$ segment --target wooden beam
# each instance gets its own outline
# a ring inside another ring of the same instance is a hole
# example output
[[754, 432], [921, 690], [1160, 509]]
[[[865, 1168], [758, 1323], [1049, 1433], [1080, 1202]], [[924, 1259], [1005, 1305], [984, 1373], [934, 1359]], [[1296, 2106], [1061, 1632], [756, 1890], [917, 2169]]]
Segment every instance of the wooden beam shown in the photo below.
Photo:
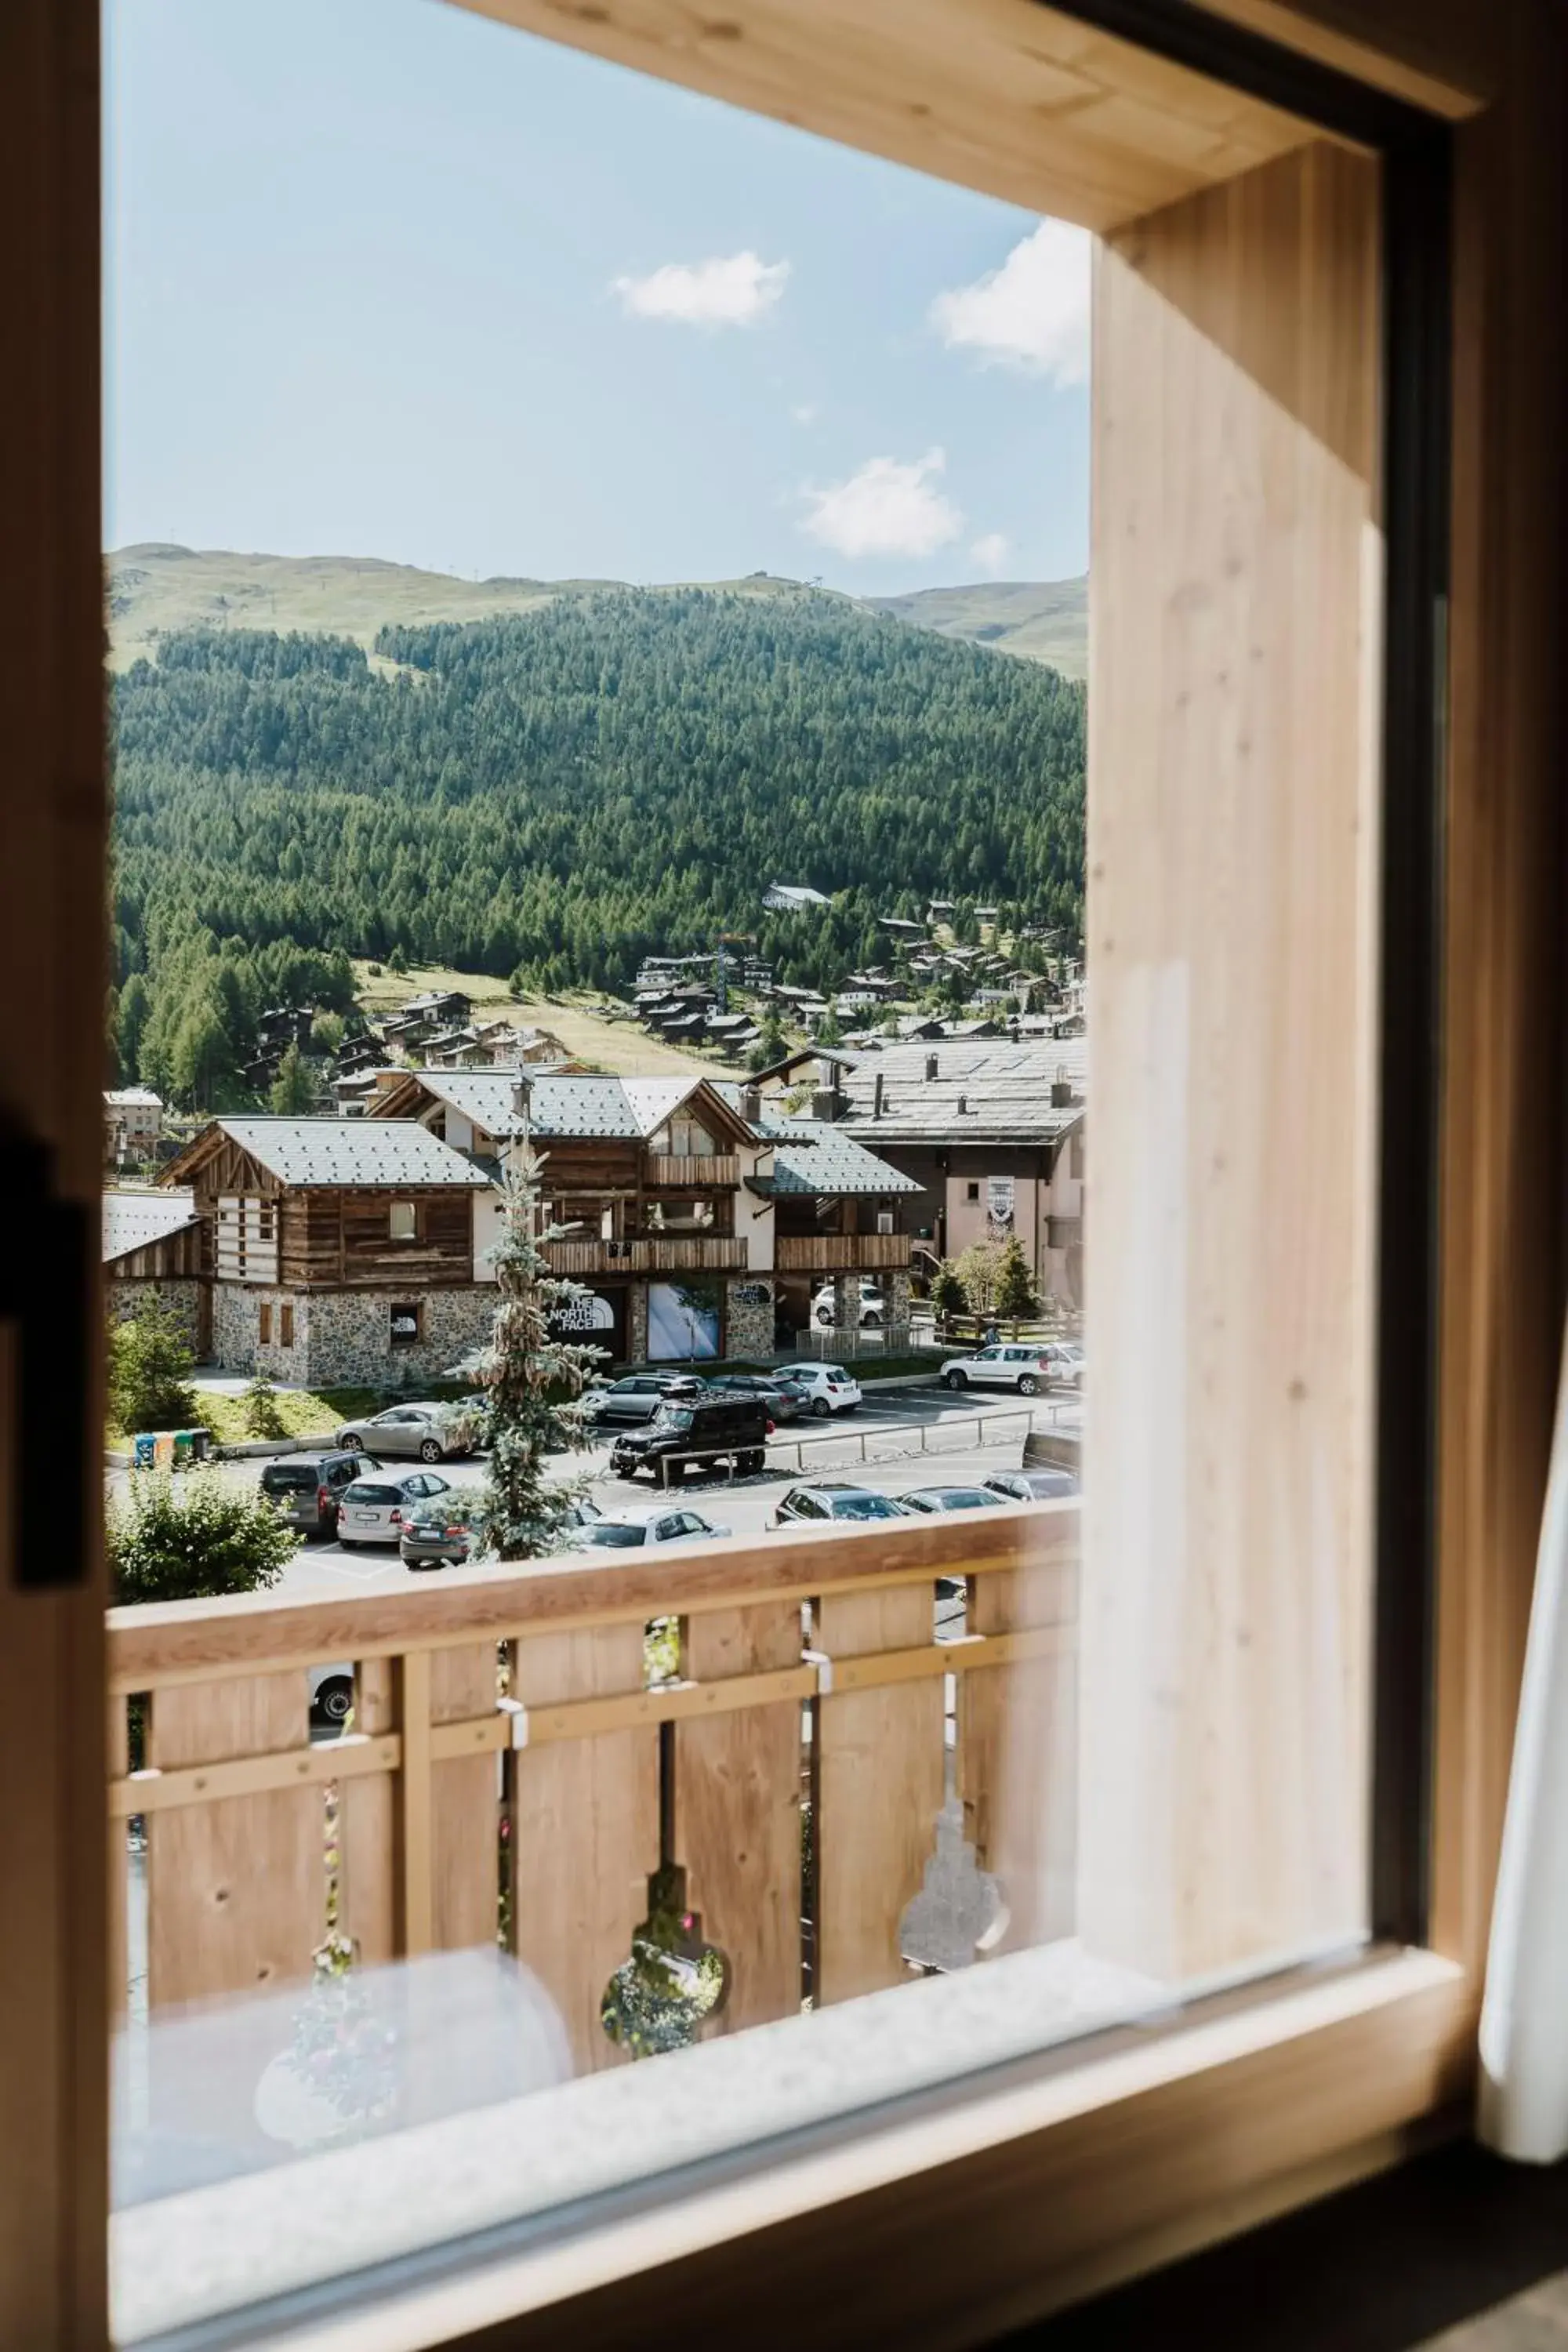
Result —
[[879, 0], [738, 0], [720, 16], [695, 16], [677, 0], [609, 0], [587, 8], [553, 0], [466, 0], [477, 12], [851, 146], [1102, 232], [1294, 149], [1312, 134], [1303, 121], [1030, 0], [912, 0], [890, 18]]
[[532, 1564], [509, 1573], [487, 1566], [447, 1570], [432, 1588], [348, 1598], [333, 1591], [305, 1598], [261, 1592], [223, 1600], [145, 1605], [110, 1612], [110, 1688], [129, 1693], [332, 1657], [363, 1659], [470, 1642], [613, 1623], [645, 1623], [656, 1616], [741, 1606], [762, 1598], [805, 1600], [824, 1593], [932, 1584], [938, 1576], [973, 1576], [1021, 1567], [1055, 1568], [1068, 1591], [1076, 1574], [1079, 1506], [1069, 1499], [846, 1532], [804, 1529], [679, 1548], [679, 1556], [637, 1564], [589, 1565], [577, 1556]]

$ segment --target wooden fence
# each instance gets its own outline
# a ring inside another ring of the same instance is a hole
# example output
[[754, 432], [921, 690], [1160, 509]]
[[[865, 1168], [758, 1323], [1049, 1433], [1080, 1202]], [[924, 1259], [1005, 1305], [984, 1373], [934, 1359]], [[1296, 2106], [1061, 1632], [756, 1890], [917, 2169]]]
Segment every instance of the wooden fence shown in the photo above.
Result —
[[[990, 1948], [1038, 1942], [1071, 1928], [1078, 1504], [1068, 1501], [839, 1535], [794, 1531], [650, 1559], [558, 1560], [515, 1571], [454, 1570], [407, 1593], [177, 1604], [110, 1612], [110, 1875], [119, 1988], [126, 1986], [127, 1821], [143, 1834], [149, 2009], [306, 1979], [330, 1923], [363, 1962], [504, 1941], [551, 1992], [583, 2069], [614, 2061], [600, 2008], [659, 1886], [676, 1884], [695, 1939], [723, 1953], [727, 1994], [704, 2031], [724, 2032], [897, 1982], [908, 1974], [900, 1926], [922, 1884], [929, 1911], [938, 1817], [957, 1798], [975, 1864], [1000, 1882]], [[307, 1706], [310, 1668], [353, 1659], [358, 1693], [351, 1734], [311, 1743]], [[679, 1678], [649, 1684], [649, 1621], [679, 1623]], [[966, 1580], [966, 1621], [936, 1639], [937, 1578]], [[132, 1700], [145, 1762], [129, 1769]], [[949, 1778], [949, 1690], [957, 1729]]]

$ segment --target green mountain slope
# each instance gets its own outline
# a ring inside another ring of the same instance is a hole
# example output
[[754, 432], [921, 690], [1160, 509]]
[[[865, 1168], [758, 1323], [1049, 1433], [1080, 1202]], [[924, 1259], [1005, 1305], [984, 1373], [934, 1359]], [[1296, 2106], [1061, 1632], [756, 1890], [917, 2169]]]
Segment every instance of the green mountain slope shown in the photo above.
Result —
[[1050, 665], [1072, 678], [1087, 677], [1087, 577], [1054, 583], [991, 583], [925, 591], [900, 596], [867, 600], [875, 609], [921, 628]]
[[[160, 637], [195, 628], [253, 628], [348, 636], [369, 650], [383, 627], [468, 621], [534, 610], [563, 596], [574, 597], [622, 583], [505, 578], [474, 581], [373, 559], [329, 556], [304, 558], [202, 551], [159, 543], [126, 547], [106, 558], [111, 663], [118, 669], [155, 650]], [[1085, 676], [1087, 664], [1086, 583], [1082, 579], [1051, 583], [978, 583], [866, 601], [870, 607], [912, 625], [1050, 664], [1072, 678]], [[755, 598], [797, 600], [816, 593], [797, 582], [761, 573], [718, 588]]]
[[[173, 636], [115, 680], [117, 979], [144, 969], [155, 992], [162, 965], [197, 933], [231, 958], [285, 942], [298, 950], [443, 963], [546, 986], [627, 986], [644, 953], [700, 949], [717, 929], [751, 933], [784, 978], [823, 986], [886, 948], [875, 917], [922, 907], [928, 895], [999, 900], [1012, 917], [1078, 929], [1082, 908], [1084, 692], [1043, 666], [1001, 661], [807, 589], [783, 593], [618, 590], [558, 598], [523, 614], [460, 625], [389, 628], [376, 640], [377, 660], [347, 638], [234, 630]], [[762, 894], [773, 879], [813, 884], [834, 902], [809, 916], [768, 915]]]

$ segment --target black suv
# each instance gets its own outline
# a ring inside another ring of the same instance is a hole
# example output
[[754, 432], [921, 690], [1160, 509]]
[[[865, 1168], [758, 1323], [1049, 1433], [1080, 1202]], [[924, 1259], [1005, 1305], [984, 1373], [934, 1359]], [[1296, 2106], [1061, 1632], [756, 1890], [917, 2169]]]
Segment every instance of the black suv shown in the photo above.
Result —
[[342, 1493], [369, 1467], [381, 1466], [363, 1453], [334, 1450], [317, 1454], [299, 1454], [268, 1463], [261, 1473], [260, 1491], [289, 1524], [308, 1534], [329, 1538], [335, 1534]]
[[616, 1475], [629, 1478], [646, 1465], [658, 1485], [666, 1486], [679, 1480], [689, 1465], [709, 1469], [728, 1459], [742, 1475], [757, 1471], [764, 1466], [766, 1441], [773, 1426], [763, 1405], [756, 1400], [708, 1392], [694, 1398], [664, 1400], [645, 1430], [628, 1431], [617, 1436], [609, 1465]]

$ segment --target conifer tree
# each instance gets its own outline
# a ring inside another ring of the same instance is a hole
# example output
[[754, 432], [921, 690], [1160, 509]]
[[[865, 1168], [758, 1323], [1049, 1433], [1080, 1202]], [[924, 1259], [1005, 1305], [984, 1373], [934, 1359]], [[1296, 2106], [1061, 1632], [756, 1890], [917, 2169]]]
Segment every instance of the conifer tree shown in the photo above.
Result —
[[605, 1350], [565, 1340], [554, 1327], [563, 1307], [587, 1296], [583, 1285], [552, 1276], [543, 1244], [562, 1237], [564, 1228], [542, 1224], [541, 1165], [528, 1131], [525, 1094], [506, 1163], [504, 1220], [493, 1259], [500, 1293], [489, 1346], [463, 1369], [486, 1391], [483, 1438], [489, 1451], [488, 1475], [479, 1514], [484, 1543], [505, 1561], [534, 1559], [555, 1549], [584, 1483], [546, 1477], [547, 1456], [552, 1451], [583, 1449], [589, 1442], [579, 1400]]
[[1020, 1320], [1037, 1315], [1039, 1303], [1033, 1276], [1020, 1241], [1015, 1236], [1004, 1244], [997, 1267], [994, 1307], [997, 1315], [1010, 1322], [1013, 1339], [1016, 1340]]

